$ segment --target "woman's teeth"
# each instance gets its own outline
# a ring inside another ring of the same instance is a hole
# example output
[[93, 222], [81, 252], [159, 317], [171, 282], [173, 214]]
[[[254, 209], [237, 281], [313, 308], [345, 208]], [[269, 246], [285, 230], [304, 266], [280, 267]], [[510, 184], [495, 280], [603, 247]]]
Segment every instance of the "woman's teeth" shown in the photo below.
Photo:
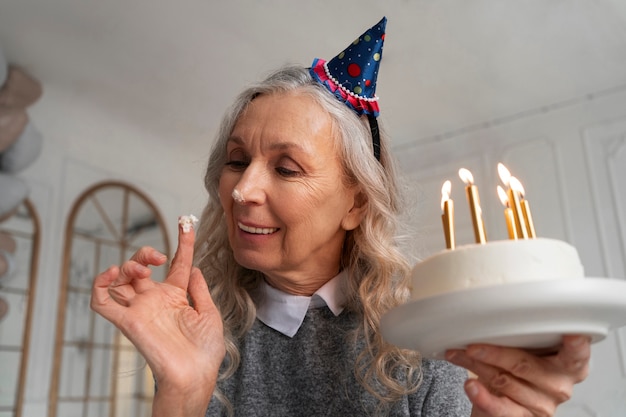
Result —
[[259, 234], [263, 234], [265, 235], [270, 234], [275, 232], [279, 229], [277, 228], [261, 228], [251, 227], [238, 223], [238, 227], [242, 230], [248, 233]]

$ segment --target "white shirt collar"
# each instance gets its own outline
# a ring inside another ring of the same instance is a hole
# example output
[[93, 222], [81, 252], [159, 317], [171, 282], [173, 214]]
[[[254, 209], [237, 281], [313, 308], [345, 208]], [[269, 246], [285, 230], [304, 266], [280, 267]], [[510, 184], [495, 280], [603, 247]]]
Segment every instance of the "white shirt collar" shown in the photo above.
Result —
[[299, 329], [309, 308], [318, 308], [326, 305], [337, 317], [343, 310], [346, 296], [344, 287], [347, 273], [341, 272], [322, 286], [311, 296], [300, 296], [286, 293], [279, 290], [262, 281], [259, 287], [252, 295], [256, 305], [256, 315], [258, 319], [268, 326], [289, 337], [293, 337]]

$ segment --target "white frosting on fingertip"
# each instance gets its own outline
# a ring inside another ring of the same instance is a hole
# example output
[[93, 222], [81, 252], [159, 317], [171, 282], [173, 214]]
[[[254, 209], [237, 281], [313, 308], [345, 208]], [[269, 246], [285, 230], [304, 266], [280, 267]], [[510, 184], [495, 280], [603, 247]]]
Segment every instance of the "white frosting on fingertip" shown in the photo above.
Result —
[[179, 224], [182, 228], [183, 233], [188, 233], [195, 225], [198, 221], [198, 218], [197, 218], [192, 214], [188, 215], [184, 215], [179, 217], [178, 222]]

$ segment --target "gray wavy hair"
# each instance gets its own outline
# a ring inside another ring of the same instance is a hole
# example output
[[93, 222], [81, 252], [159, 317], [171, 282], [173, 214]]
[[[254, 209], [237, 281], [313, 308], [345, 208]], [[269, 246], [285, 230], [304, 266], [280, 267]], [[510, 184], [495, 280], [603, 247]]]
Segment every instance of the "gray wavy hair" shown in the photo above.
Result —
[[401, 350], [389, 344], [382, 337], [379, 329], [381, 316], [391, 308], [407, 301], [409, 294], [409, 265], [399, 248], [397, 235], [401, 202], [398, 179], [385, 133], [381, 130], [381, 150], [380, 163], [373, 155], [371, 132], [366, 118], [357, 116], [355, 112], [335, 98], [322, 86], [313, 80], [307, 69], [296, 66], [286, 66], [271, 74], [264, 80], [246, 89], [236, 99], [222, 121], [216, 142], [210, 155], [204, 181], [210, 199], [203, 211], [197, 231], [195, 262], [206, 278], [213, 298], [223, 318], [226, 344], [226, 365], [219, 378], [227, 378], [235, 372], [240, 362], [238, 342], [252, 326], [257, 312], [249, 294], [263, 278], [260, 272], [246, 269], [237, 264], [229, 244], [226, 224], [218, 193], [220, 176], [227, 157], [226, 150], [227, 141], [239, 117], [253, 99], [260, 95], [295, 93], [310, 97], [329, 113], [331, 118], [338, 151], [343, 164], [344, 178], [347, 184], [358, 184], [368, 203], [361, 225], [347, 233], [341, 260], [343, 269], [348, 271], [349, 279], [346, 310], [356, 313], [361, 320], [352, 340], [364, 339], [366, 347], [355, 362], [355, 373], [360, 383], [384, 404], [389, 404], [416, 390], [421, 380], [420, 359], [418, 353]]

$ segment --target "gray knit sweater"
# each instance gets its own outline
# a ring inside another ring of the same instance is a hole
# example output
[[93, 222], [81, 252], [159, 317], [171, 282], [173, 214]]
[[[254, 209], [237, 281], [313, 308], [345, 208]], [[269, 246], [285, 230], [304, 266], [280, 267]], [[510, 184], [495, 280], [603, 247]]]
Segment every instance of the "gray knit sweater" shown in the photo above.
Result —
[[[235, 416], [283, 416], [287, 417], [306, 416], [381, 416], [466, 417], [470, 415], [471, 406], [463, 391], [466, 372], [444, 361], [423, 360], [423, 381], [418, 391], [381, 410], [376, 399], [357, 382], [354, 373], [355, 359], [363, 344], [348, 341], [347, 336], [357, 323], [356, 315], [345, 312], [336, 317], [326, 306], [309, 310], [301, 327], [292, 339], [274, 330], [257, 320], [240, 346], [241, 363], [235, 375], [219, 383], [218, 387], [233, 405]], [[226, 416], [225, 407], [213, 397], [205, 416]]]

